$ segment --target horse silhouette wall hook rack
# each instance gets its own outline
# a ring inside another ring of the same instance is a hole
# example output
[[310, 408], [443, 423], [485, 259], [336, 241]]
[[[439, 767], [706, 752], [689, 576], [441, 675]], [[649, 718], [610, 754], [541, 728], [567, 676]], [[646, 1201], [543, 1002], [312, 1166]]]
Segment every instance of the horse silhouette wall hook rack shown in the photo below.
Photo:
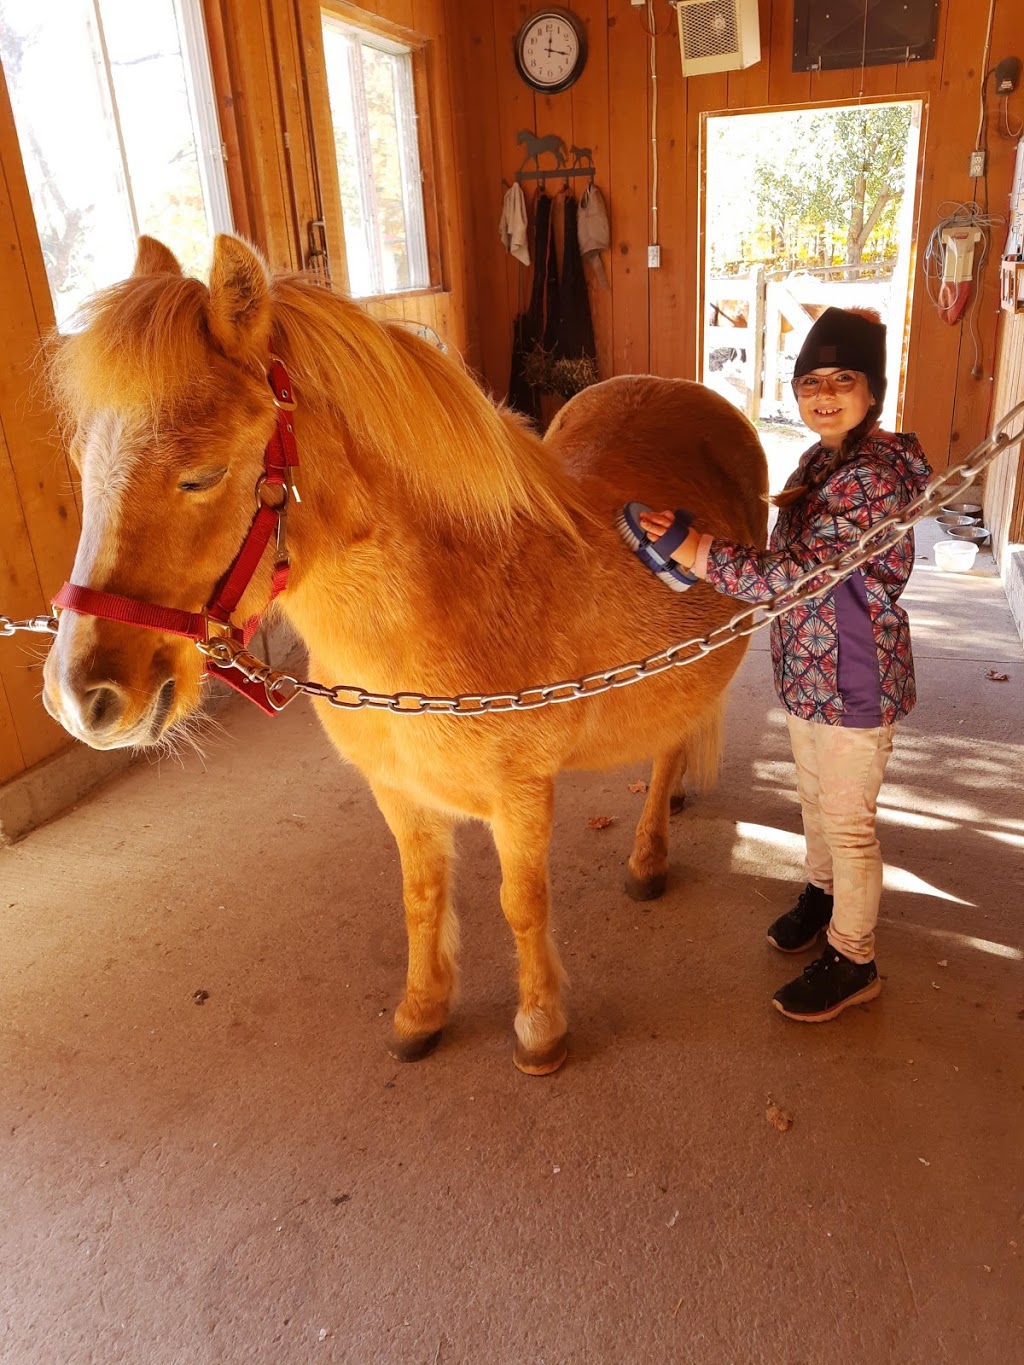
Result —
[[[563, 140], [556, 134], [537, 135], [534, 131], [523, 129], [517, 135], [517, 143], [525, 148], [524, 160], [515, 177], [518, 182], [563, 179], [580, 176], [594, 177], [595, 171], [591, 148], [572, 146], [567, 149]], [[555, 159], [554, 167], [547, 169], [540, 166], [540, 157], [547, 153]], [[526, 169], [532, 160], [535, 170]]]

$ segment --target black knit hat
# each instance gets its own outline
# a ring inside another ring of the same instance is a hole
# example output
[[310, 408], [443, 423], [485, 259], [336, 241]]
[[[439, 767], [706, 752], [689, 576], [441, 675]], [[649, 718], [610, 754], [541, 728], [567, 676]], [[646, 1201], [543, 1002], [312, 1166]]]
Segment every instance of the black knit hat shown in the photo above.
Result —
[[873, 397], [880, 406], [884, 401], [887, 386], [886, 373], [886, 330], [881, 321], [850, 311], [829, 306], [812, 326], [803, 343], [794, 368], [794, 379], [820, 368], [847, 367], [865, 374]]

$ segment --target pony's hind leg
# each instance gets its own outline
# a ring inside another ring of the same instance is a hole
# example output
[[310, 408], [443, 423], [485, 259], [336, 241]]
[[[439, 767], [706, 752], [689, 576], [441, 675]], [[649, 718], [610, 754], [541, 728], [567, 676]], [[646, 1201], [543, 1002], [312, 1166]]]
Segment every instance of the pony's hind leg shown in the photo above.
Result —
[[521, 1072], [541, 1076], [557, 1070], [565, 1059], [567, 1023], [562, 1001], [562, 990], [566, 977], [549, 930], [550, 893], [547, 864], [552, 821], [553, 785], [549, 779], [533, 779], [504, 790], [491, 817], [491, 827], [502, 870], [501, 903], [506, 918], [516, 938], [519, 970], [519, 1005], [515, 1020], [516, 1041], [513, 1060]]
[[403, 893], [408, 943], [408, 967], [405, 995], [395, 1012], [388, 1050], [400, 1061], [417, 1061], [435, 1048], [448, 1017], [455, 987], [458, 925], [449, 900], [449, 867], [452, 851], [452, 820], [446, 815], [414, 804], [400, 792], [374, 785], [374, 794], [398, 844], [403, 874]]
[[658, 755], [654, 761], [646, 802], [636, 831], [633, 850], [629, 862], [625, 885], [626, 893], [635, 900], [644, 901], [656, 898], [664, 892], [667, 878], [670, 801], [674, 801], [679, 795], [681, 779], [686, 759], [685, 749], [681, 747]]

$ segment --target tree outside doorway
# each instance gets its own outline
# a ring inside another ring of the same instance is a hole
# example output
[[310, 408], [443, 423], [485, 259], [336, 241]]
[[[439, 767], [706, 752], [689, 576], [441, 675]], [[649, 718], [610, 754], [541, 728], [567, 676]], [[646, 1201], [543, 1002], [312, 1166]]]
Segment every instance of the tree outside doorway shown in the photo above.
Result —
[[707, 117], [705, 127], [704, 249], [705, 253], [704, 382], [743, 407], [762, 429], [794, 428], [791, 440], [805, 440], [789, 388], [793, 362], [808, 327], [826, 306], [875, 308], [890, 328], [890, 396], [884, 420], [894, 421], [898, 403], [902, 338], [908, 306], [916, 174], [922, 106], [918, 100], [849, 106]]

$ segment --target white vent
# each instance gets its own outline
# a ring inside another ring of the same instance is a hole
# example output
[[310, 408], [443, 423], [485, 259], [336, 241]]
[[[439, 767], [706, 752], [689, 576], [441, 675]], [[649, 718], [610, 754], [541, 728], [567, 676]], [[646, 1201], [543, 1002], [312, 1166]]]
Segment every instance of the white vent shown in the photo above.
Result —
[[742, 69], [760, 61], [760, 40], [758, 10], [758, 0], [676, 0], [683, 75], [687, 76]]

